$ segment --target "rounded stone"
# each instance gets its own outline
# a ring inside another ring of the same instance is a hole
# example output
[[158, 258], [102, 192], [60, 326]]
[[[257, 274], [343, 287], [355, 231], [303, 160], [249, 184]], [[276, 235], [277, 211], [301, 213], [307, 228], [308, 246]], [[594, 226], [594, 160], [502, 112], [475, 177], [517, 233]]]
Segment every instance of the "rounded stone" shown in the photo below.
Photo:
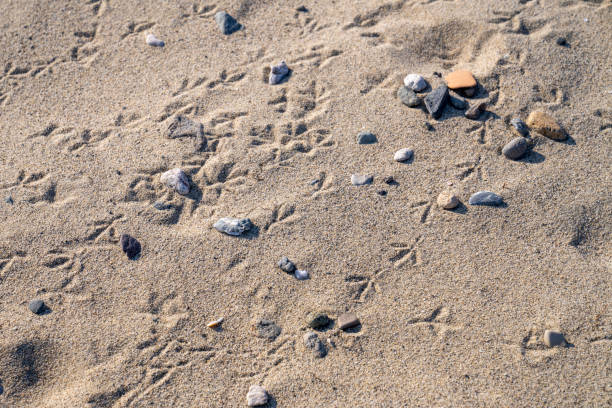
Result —
[[249, 218], [244, 218], [240, 219], [236, 218], [225, 217], [220, 219], [215, 223], [213, 227], [218, 231], [230, 235], [235, 236], [239, 236], [244, 233], [250, 230], [253, 225]]
[[473, 75], [470, 71], [463, 70], [459, 70], [448, 74], [445, 78], [448, 88], [453, 89], [470, 88], [476, 86], [476, 80]]
[[517, 160], [521, 158], [526, 152], [528, 148], [527, 140], [523, 137], [517, 137], [505, 145], [502, 150], [502, 154], [509, 159], [513, 160]]
[[373, 133], [367, 132], [360, 132], [357, 137], [357, 143], [360, 144], [372, 144], [377, 142], [377, 138], [376, 137]]
[[481, 102], [475, 104], [468, 109], [465, 113], [465, 117], [466, 117], [473, 120], [478, 119], [478, 118], [481, 114], [481, 113], [485, 111], [487, 105], [485, 102]]
[[402, 103], [410, 107], [415, 107], [420, 105], [421, 100], [416, 94], [413, 90], [405, 86], [403, 86], [398, 89], [397, 93], [397, 97], [399, 98]]
[[537, 132], [553, 140], [561, 141], [566, 139], [567, 135], [553, 117], [546, 113], [539, 111], [534, 111], [530, 113], [526, 122], [528, 126]]
[[487, 191], [480, 191], [475, 193], [470, 197], [469, 202], [470, 205], [476, 205], [495, 206], [503, 204], [503, 198], [497, 194]]
[[278, 265], [278, 267], [282, 270], [287, 273], [293, 273], [296, 269], [294, 263], [289, 260], [288, 257], [284, 256], [279, 260]]
[[42, 300], [38, 299], [34, 299], [29, 302], [29, 303], [28, 307], [31, 312], [35, 314], [40, 314], [44, 309], [44, 303]]
[[265, 406], [268, 402], [268, 394], [266, 390], [262, 386], [256, 385], [252, 385], [249, 389], [247, 396], [247, 405], [250, 407]]
[[365, 175], [353, 174], [351, 177], [351, 183], [356, 186], [360, 186], [370, 184], [373, 182], [373, 176], [371, 175]]
[[296, 279], [301, 280], [305, 280], [309, 279], [309, 272], [305, 270], [295, 270], [294, 275]]
[[427, 87], [427, 83], [425, 79], [420, 75], [416, 74], [409, 74], [404, 78], [404, 82], [405, 86], [411, 89], [416, 92], [419, 92], [423, 90]]
[[437, 199], [437, 203], [441, 208], [449, 210], [452, 209], [456, 208], [459, 204], [459, 199], [454, 193], [446, 191], [441, 193], [440, 194]]
[[360, 323], [360, 321], [354, 313], [344, 313], [338, 317], [338, 325], [341, 330], [344, 330], [358, 326]]
[[160, 181], [168, 187], [173, 189], [182, 195], [188, 194], [190, 189], [190, 185], [189, 180], [186, 174], [179, 168], [174, 168], [163, 173], [160, 177]]
[[215, 20], [217, 24], [221, 30], [224, 35], [229, 35], [236, 31], [240, 30], [241, 26], [236, 20], [236, 19], [224, 11], [220, 11], [215, 14]]
[[404, 162], [409, 160], [412, 159], [414, 152], [412, 149], [407, 148], [403, 148], [395, 152], [394, 156], [394, 160], [398, 162]]
[[454, 95], [450, 95], [449, 103], [455, 108], [459, 110], [464, 110], [468, 105], [466, 100], [461, 97], [456, 96]]

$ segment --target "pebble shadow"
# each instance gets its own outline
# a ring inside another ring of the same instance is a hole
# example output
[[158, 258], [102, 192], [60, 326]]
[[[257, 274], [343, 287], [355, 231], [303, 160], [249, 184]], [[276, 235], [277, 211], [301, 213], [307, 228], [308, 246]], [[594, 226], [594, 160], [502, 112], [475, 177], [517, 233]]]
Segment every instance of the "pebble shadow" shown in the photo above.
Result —
[[256, 238], [259, 236], [260, 228], [254, 225], [250, 228], [250, 230], [236, 237], [242, 239], [251, 240]]
[[349, 333], [356, 333], [360, 332], [362, 328], [362, 324], [361, 323], [356, 326], [349, 328], [345, 329], [344, 332]]
[[544, 162], [547, 158], [545, 156], [535, 151], [530, 151], [526, 156], [519, 160], [517, 161], [519, 162], [532, 164], [536, 164]]
[[268, 400], [267, 404], [262, 407], [269, 408], [277, 408], [278, 406], [277, 402], [275, 398], [269, 394], [268, 395]]
[[46, 315], [51, 313], [53, 311], [45, 304], [43, 304], [43, 305], [37, 314], [40, 315]]
[[466, 214], [468, 211], [467, 207], [461, 202], [460, 202], [458, 206], [451, 210], [449, 210], [450, 212], [458, 214]]

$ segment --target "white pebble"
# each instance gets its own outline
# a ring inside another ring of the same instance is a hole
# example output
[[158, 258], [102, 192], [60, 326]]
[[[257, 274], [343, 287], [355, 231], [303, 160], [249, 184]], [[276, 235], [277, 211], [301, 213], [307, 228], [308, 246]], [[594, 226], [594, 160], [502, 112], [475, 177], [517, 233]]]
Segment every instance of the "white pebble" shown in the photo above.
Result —
[[404, 162], [410, 160], [413, 156], [413, 150], [408, 148], [404, 148], [399, 150], [394, 154], [394, 160], [398, 162]]
[[173, 189], [177, 191], [180, 195], [185, 195], [189, 193], [190, 187], [189, 180], [186, 174], [179, 168], [177, 168], [164, 172], [160, 177], [160, 181], [168, 187]]
[[308, 271], [302, 270], [296, 270], [294, 274], [297, 280], [304, 280], [309, 279], [309, 275]]
[[411, 89], [416, 92], [419, 92], [423, 90], [427, 87], [427, 83], [424, 78], [420, 75], [416, 74], [408, 74], [404, 79], [404, 84]]
[[153, 34], [148, 34], [146, 37], [146, 44], [152, 46], [162, 47], [165, 45], [164, 41], [163, 41], [159, 39]]
[[249, 407], [259, 406], [266, 405], [268, 401], [268, 394], [266, 390], [262, 386], [256, 385], [252, 385], [249, 390], [247, 394], [247, 403]]

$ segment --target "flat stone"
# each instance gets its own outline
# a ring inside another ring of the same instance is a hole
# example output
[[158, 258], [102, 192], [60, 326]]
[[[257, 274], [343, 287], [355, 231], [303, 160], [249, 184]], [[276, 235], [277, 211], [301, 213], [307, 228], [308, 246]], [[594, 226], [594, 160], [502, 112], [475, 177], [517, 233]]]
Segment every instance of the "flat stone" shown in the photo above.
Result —
[[149, 34], [145, 36], [145, 41], [147, 45], [158, 47], [164, 47], [165, 43], [161, 40], [157, 38], [154, 34]]
[[530, 113], [526, 122], [528, 126], [537, 132], [551, 139], [561, 141], [566, 139], [567, 135], [553, 117], [546, 113], [539, 111], [534, 111]]
[[294, 273], [295, 278], [299, 280], [305, 280], [309, 279], [310, 276], [308, 271], [304, 270], [298, 270], [296, 269]]
[[415, 74], [409, 74], [404, 78], [404, 82], [405, 86], [411, 89], [416, 92], [420, 92], [424, 90], [427, 86], [427, 82], [426, 81], [421, 75]]
[[525, 137], [529, 134], [529, 130], [526, 124], [519, 118], [514, 118], [510, 121], [510, 125], [512, 126], [513, 131], [519, 135]]
[[341, 330], [345, 330], [359, 325], [360, 323], [359, 319], [357, 317], [354, 313], [344, 313], [338, 317], [338, 325]]
[[447, 102], [449, 98], [449, 93], [447, 85], [441, 85], [426, 96], [424, 100], [425, 105], [428, 111], [432, 117], [436, 119], [440, 117]]
[[285, 61], [281, 61], [278, 65], [271, 65], [270, 69], [269, 82], [270, 85], [280, 84], [282, 81], [289, 72], [289, 69]]
[[550, 330], [546, 330], [543, 338], [545, 345], [549, 347], [562, 346], [566, 344], [566, 341], [563, 334], [561, 332]]
[[239, 236], [244, 233], [250, 230], [253, 225], [249, 218], [235, 218], [225, 217], [220, 219], [215, 223], [213, 227], [220, 232], [230, 235], [235, 236]]
[[513, 160], [517, 160], [521, 158], [526, 152], [528, 148], [527, 140], [523, 137], [517, 137], [505, 145], [502, 150], [502, 154], [509, 159]]
[[256, 385], [252, 385], [249, 389], [247, 396], [247, 405], [250, 407], [262, 406], [268, 404], [268, 394], [266, 390], [262, 386]]
[[456, 208], [459, 204], [459, 200], [458, 198], [455, 194], [451, 192], [446, 191], [441, 193], [440, 194], [437, 199], [437, 203], [441, 208], [449, 210], [452, 209]]
[[372, 144], [377, 142], [377, 139], [375, 135], [369, 132], [360, 132], [357, 137], [357, 143], [360, 144]]
[[503, 204], [503, 198], [500, 196], [494, 193], [486, 191], [481, 191], [476, 193], [475, 193], [470, 197], [469, 202], [470, 205], [476, 205], [495, 206]]
[[132, 259], [136, 257], [140, 254], [141, 250], [141, 244], [133, 237], [127, 234], [122, 234], [120, 238], [120, 244], [123, 251], [127, 256], [128, 258]]
[[394, 160], [398, 162], [404, 162], [409, 160], [412, 159], [414, 152], [412, 149], [407, 148], [403, 148], [399, 150], [394, 154]]
[[399, 98], [402, 103], [410, 107], [415, 107], [421, 105], [421, 100], [416, 94], [413, 90], [405, 86], [403, 86], [398, 89], [397, 93], [397, 97]]
[[176, 169], [169, 170], [163, 173], [160, 177], [160, 181], [168, 187], [178, 192], [179, 194], [184, 195], [188, 194], [190, 189], [190, 185], [189, 180], [186, 174], [179, 168], [174, 168]]
[[351, 177], [351, 183], [356, 186], [360, 186], [370, 184], [373, 182], [373, 176], [371, 175], [365, 175], [353, 174]]
[[215, 20], [217, 24], [221, 30], [224, 35], [229, 35], [241, 29], [242, 25], [237, 22], [235, 18], [234, 18], [225, 11], [220, 11], [215, 14]]
[[465, 112], [465, 116], [469, 119], [474, 119], [472, 120], [478, 119], [478, 118], [486, 109], [487, 104], [484, 102], [480, 102], [473, 105]]
[[38, 299], [34, 299], [29, 302], [29, 303], [28, 307], [31, 312], [35, 314], [39, 314], [43, 312], [44, 308], [44, 303], [42, 300]]
[[469, 88], [476, 86], [477, 82], [473, 75], [470, 71], [462, 70], [458, 70], [460, 71], [455, 71], [447, 75], [445, 78], [448, 88], [453, 89]]
[[296, 269], [294, 263], [289, 260], [286, 256], [284, 256], [279, 260], [278, 265], [278, 267], [285, 272], [289, 273], [293, 273]]
[[317, 334], [313, 332], [307, 332], [303, 337], [304, 344], [306, 348], [312, 350], [316, 358], [323, 358], [328, 353], [323, 343], [319, 338]]
[[312, 312], [308, 314], [307, 319], [306, 319], [308, 327], [315, 329], [321, 329], [326, 327], [330, 325], [332, 321], [326, 313], [320, 312]]
[[274, 341], [281, 333], [281, 328], [274, 323], [276, 322], [266, 319], [262, 319], [257, 322], [256, 327], [257, 337], [266, 339], [270, 341]]
[[450, 104], [455, 108], [459, 110], [464, 110], [468, 105], [467, 101], [464, 98], [457, 96], [451, 94], [449, 100]]

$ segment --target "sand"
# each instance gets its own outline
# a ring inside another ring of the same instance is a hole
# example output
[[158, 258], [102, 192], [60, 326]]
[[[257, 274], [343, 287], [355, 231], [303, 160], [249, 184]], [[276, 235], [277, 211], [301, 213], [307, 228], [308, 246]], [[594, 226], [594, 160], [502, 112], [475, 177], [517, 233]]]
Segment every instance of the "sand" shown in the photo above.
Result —
[[[62, 2], [3, 0], [0, 5], [0, 407], [244, 407], [250, 385], [265, 386], [274, 407], [605, 407], [612, 401], [612, 240], [612, 158], [611, 2], [567, 0], [397, 1], [364, 0], [302, 1], [229, 0], [212, 4], [198, 1], [68, 0]], [[481, 86], [471, 102], [487, 100], [487, 112], [474, 121], [448, 105], [439, 120], [402, 104], [395, 94], [408, 73], [422, 74], [434, 89], [454, 70], [471, 70]], [[570, 135], [561, 143], [531, 132], [531, 152], [518, 162], [505, 159], [500, 150], [515, 136], [508, 124], [513, 117], [525, 119], [533, 109], [550, 113]], [[325, 358], [315, 358], [303, 343], [308, 313], [324, 310], [335, 321], [343, 312], [354, 312], [362, 326], [344, 333], [335, 325], [317, 333], [328, 349]], [[167, 128], [179, 114], [203, 124], [206, 148], [195, 137], [167, 138]], [[225, 236], [211, 227], [220, 217], [249, 217], [256, 228], [244, 237]], [[193, 190], [184, 197], [160, 183], [161, 173], [179, 167], [189, 175]], [[505, 206], [470, 207], [469, 196], [483, 189], [503, 196]], [[224, 9], [244, 27], [229, 36], [221, 34], [213, 15]], [[118, 245], [122, 233], [133, 235], [143, 246], [139, 259], [129, 260]], [[289, 78], [274, 87], [266, 82], [269, 66], [283, 60], [292, 71]], [[282, 331], [274, 341], [258, 337], [254, 324], [263, 317], [274, 321]], [[311, 276], [302, 282], [276, 267], [283, 255]], [[453, 212], [437, 207], [436, 198], [450, 189], [463, 203]], [[543, 342], [544, 330], [562, 331], [569, 345], [549, 349]], [[415, 150], [413, 160], [399, 164], [392, 157], [401, 147]], [[355, 186], [349, 181], [353, 173], [374, 175], [372, 185]], [[360, 146], [355, 139], [362, 130], [374, 133], [379, 142]], [[33, 315], [27, 304], [39, 297], [50, 311]], [[151, 33], [166, 44], [155, 48], [144, 42]], [[224, 322], [215, 329], [206, 324], [223, 316]], [[398, 184], [383, 183], [391, 175]]]

